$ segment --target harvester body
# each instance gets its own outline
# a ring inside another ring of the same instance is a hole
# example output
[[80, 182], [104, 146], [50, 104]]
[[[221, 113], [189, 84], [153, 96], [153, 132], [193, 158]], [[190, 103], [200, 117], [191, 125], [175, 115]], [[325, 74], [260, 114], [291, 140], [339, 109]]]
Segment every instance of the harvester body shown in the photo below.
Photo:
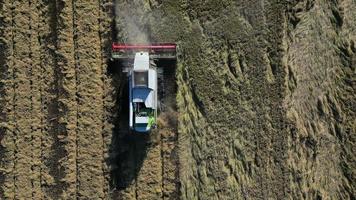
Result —
[[129, 64], [122, 71], [126, 72], [128, 77], [129, 91], [129, 124], [130, 130], [141, 133], [147, 133], [156, 127], [158, 108], [158, 74], [155, 62], [160, 59], [176, 59], [175, 54], [176, 48], [176, 44], [168, 44], [144, 45], [112, 44], [112, 58], [115, 59], [124, 61]]
[[156, 122], [157, 114], [157, 71], [155, 67], [150, 64], [150, 60], [148, 52], [139, 52], [135, 53], [134, 64], [133, 68], [128, 72], [129, 80], [129, 123], [130, 129], [134, 130], [138, 132], [148, 132], [153, 127]]

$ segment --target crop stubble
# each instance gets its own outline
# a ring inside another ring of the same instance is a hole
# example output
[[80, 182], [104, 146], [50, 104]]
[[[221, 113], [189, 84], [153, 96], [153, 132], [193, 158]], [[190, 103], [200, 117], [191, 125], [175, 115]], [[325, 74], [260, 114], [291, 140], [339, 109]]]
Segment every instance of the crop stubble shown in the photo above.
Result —
[[[19, 2], [3, 1], [1, 7], [4, 24], [1, 28], [2, 36], [2, 69], [4, 73], [1, 80], [3, 84], [2, 88], [1, 101], [5, 103], [1, 108], [2, 117], [1, 130], [2, 144], [1, 153], [1, 198], [31, 199], [85, 198], [105, 198], [108, 192], [104, 180], [108, 181], [108, 170], [104, 160], [105, 148], [108, 142], [108, 130], [106, 130], [105, 145], [102, 131], [104, 118], [103, 70], [106, 64], [102, 49], [106, 40], [100, 38], [99, 30], [110, 27], [110, 20], [105, 19], [99, 24], [99, 17], [110, 17], [105, 12], [112, 12], [103, 1], [78, 1], [74, 2], [56, 1], [23, 1]], [[93, 8], [95, 12], [86, 8]]]
[[[110, 145], [116, 116], [114, 106], [117, 93], [111, 75], [107, 70], [111, 39], [112, 15], [112, 1], [62, 1], [39, 1], [3, 1], [1, 5], [1, 31], [2, 35], [1, 46], [1, 100], [1, 154], [0, 199], [7, 199], [105, 199], [110, 198], [111, 189], [109, 185], [110, 177]], [[168, 147], [164, 147], [160, 142], [150, 147], [142, 167], [138, 174], [134, 192], [137, 199], [156, 198], [163, 198], [163, 193], [167, 195], [177, 187], [168, 189], [169, 181], [163, 186], [162, 182], [164, 174], [172, 173], [163, 168], [163, 159], [168, 164], [173, 142], [166, 138]]]

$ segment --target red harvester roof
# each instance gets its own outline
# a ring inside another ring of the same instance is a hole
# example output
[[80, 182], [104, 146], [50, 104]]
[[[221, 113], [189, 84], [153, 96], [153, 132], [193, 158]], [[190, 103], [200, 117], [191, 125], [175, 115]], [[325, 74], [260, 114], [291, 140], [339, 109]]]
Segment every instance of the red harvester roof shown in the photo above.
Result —
[[112, 45], [112, 49], [113, 51], [126, 50], [164, 50], [175, 50], [176, 48], [176, 44], [174, 43], [161, 43], [146, 45], [148, 44], [127, 44], [117, 43], [113, 43]]

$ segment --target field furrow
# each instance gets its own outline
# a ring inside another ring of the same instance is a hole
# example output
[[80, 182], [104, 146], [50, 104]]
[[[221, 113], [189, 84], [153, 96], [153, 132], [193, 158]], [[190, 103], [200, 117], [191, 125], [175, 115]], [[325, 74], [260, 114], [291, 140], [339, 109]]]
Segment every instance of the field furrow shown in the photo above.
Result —
[[77, 159], [78, 173], [78, 195], [79, 199], [100, 199], [104, 198], [104, 174], [103, 167], [104, 157], [102, 130], [103, 126], [102, 122], [103, 112], [103, 87], [101, 59], [101, 42], [99, 32], [99, 28], [100, 6], [97, 1], [76, 0], [74, 5], [75, 33], [75, 42], [77, 73], [77, 87], [78, 109], [77, 143], [78, 155]]

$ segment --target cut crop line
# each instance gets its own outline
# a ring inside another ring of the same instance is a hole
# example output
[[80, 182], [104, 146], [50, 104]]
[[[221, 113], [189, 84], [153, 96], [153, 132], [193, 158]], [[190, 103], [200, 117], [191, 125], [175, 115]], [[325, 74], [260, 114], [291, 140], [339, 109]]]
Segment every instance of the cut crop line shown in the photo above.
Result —
[[[102, 173], [104, 180], [104, 184], [108, 183], [107, 182], [105, 162], [106, 143], [105, 136], [105, 114], [106, 116], [105, 107], [105, 97], [106, 93], [105, 80], [104, 58], [103, 45], [105, 45], [105, 43], [103, 40], [101, 31], [103, 27], [102, 26], [101, 18], [103, 17], [101, 8], [102, 2], [101, 0], [98, 0], [99, 12], [98, 22], [99, 26], [98, 34], [100, 42], [100, 60], [101, 68], [102, 94], [102, 117], [101, 121], [102, 125], [101, 129], [102, 145], [102, 158], [103, 156], [102, 165]], [[108, 188], [109, 187], [105, 186], [103, 188], [104, 198], [106, 198], [108, 194]]]
[[[0, 158], [1, 162], [5, 161], [3, 166], [5, 167], [4, 171], [0, 172], [0, 176], [5, 178], [1, 180], [0, 187], [0, 199], [6, 197], [11, 198], [15, 198], [14, 195], [16, 194], [15, 185], [15, 181], [16, 177], [14, 172], [15, 168], [15, 164], [17, 159], [17, 148], [15, 135], [14, 126], [15, 95], [15, 87], [14, 82], [15, 78], [14, 69], [14, 51], [13, 53], [14, 45], [14, 7], [14, 1], [9, 1], [3, 4], [9, 4], [10, 8], [3, 16], [5, 19], [0, 21], [5, 22], [5, 24], [2, 24], [1, 30], [2, 34], [8, 33], [5, 36], [1, 35], [0, 37], [7, 37], [4, 41], [6, 45], [4, 55], [4, 63], [6, 67], [6, 73], [4, 85], [4, 99], [6, 100], [6, 97], [10, 97], [8, 101], [5, 101], [4, 100], [4, 105], [2, 105], [5, 116], [4, 117], [4, 122], [8, 124], [8, 127], [5, 127], [4, 138], [6, 136], [12, 141], [14, 146], [10, 145], [6, 145], [6, 147], [10, 146], [10, 149], [2, 155], [9, 155]], [[1, 8], [2, 12], [7, 9], [7, 5], [2, 5]], [[10, 20], [6, 20], [5, 15], [9, 15]], [[9, 38], [10, 42], [6, 40]], [[9, 180], [6, 184], [7, 178]], [[9, 109], [4, 109], [7, 107]]]
[[72, 33], [73, 39], [72, 37], [73, 43], [73, 53], [75, 69], [75, 91], [76, 106], [76, 119], [75, 138], [75, 145], [76, 143], [75, 150], [75, 155], [76, 175], [76, 199], [79, 199], [79, 194], [78, 196], [80, 182], [78, 181], [79, 179], [78, 155], [78, 136], [77, 138], [78, 133], [79, 121], [78, 122], [79, 114], [79, 105], [78, 82], [79, 84], [78, 75], [78, 70], [77, 55], [76, 48], [77, 50], [76, 31], [77, 28], [75, 24], [76, 17], [75, 13], [76, 9], [74, 0], [71, 1], [72, 7]]
[[[31, 61], [29, 65], [30, 85], [30, 94], [29, 98], [31, 102], [30, 105], [31, 109], [31, 118], [30, 120], [32, 121], [31, 126], [31, 145], [31, 165], [31, 175], [32, 177], [34, 173], [33, 166], [34, 160], [33, 162], [34, 157], [33, 152], [34, 146], [33, 142], [34, 142], [33, 136], [34, 130], [33, 124], [33, 120], [35, 116], [32, 116], [33, 114], [33, 100], [32, 102], [33, 96], [33, 81], [32, 79], [34, 75], [33, 72], [33, 66], [32, 47], [31, 40], [32, 32], [32, 28], [31, 24], [33, 23], [29, 23], [29, 28], [28, 26], [29, 31], [28, 38], [30, 42], [28, 55], [30, 61]], [[33, 178], [29, 179], [31, 180], [32, 192], [31, 191], [32, 199], [36, 198], [35, 197], [34, 190], [34, 180]], [[31, 8], [31, 1], [28, 1], [28, 7]], [[28, 16], [28, 21], [31, 22], [31, 15]]]
[[[135, 189], [134, 187], [135, 193], [135, 200], [139, 199], [138, 198], [138, 190], [137, 192], [138, 184], [138, 180], [139, 170], [137, 166], [137, 157], [134, 152], [135, 159], [134, 157], [135, 174], [134, 172], [135, 180]], [[135, 151], [133, 151], [137, 153], [137, 145], [135, 142], [134, 147]], [[130, 135], [130, 132], [129, 133]]]
[[[41, 133], [40, 140], [40, 156], [39, 161], [40, 159], [39, 175], [40, 180], [40, 185], [41, 193], [43, 190], [42, 182], [43, 176], [43, 169], [42, 164], [43, 160], [42, 160], [44, 153], [43, 146], [44, 130], [44, 117], [43, 112], [44, 114], [43, 103], [44, 105], [43, 98], [43, 87], [44, 73], [43, 75], [44, 68], [42, 60], [42, 54], [41, 56], [42, 50], [41, 52], [42, 48], [43, 48], [41, 43], [39, 31], [37, 31], [37, 36], [39, 44], [38, 44], [40, 48], [41, 48], [39, 53], [40, 53], [39, 57], [40, 59], [39, 63], [40, 73], [39, 87], [40, 97], [40, 109], [41, 113], [40, 118], [40, 125], [41, 123], [40, 130], [40, 135]], [[41, 9], [37, 9], [40, 7], [36, 7], [38, 12], [40, 13], [39, 16], [40, 16], [38, 20], [43, 22], [42, 18], [43, 16], [43, 2], [40, 2]], [[41, 30], [40, 27], [40, 23], [38, 23], [37, 26], [37, 30]]]
[[161, 165], [161, 169], [162, 183], [161, 181], [162, 194], [161, 199], [164, 199], [164, 191], [165, 193], [164, 189], [165, 189], [164, 181], [165, 183], [164, 178], [165, 180], [164, 173], [165, 162], [164, 157], [163, 147], [164, 137], [162, 133], [161, 135], [161, 131], [158, 131], [158, 134], [160, 134], [160, 146], [161, 150], [160, 148]]
[[[30, 162], [31, 168], [30, 166], [31, 172], [31, 176], [33, 176], [34, 172], [34, 168], [33, 170], [34, 164], [34, 151], [33, 153], [34, 147], [34, 126], [33, 119], [37, 116], [33, 116], [32, 117], [34, 108], [33, 103], [33, 75], [34, 77], [33, 70], [33, 57], [32, 50], [31, 46], [32, 46], [31, 42], [32, 30], [32, 23], [29, 23], [28, 41], [28, 53], [30, 62], [29, 66], [30, 84], [30, 93], [29, 97], [30, 101], [31, 119], [30, 119], [32, 122], [30, 126], [31, 133], [31, 145], [30, 143], [31, 149], [31, 158], [32, 158]], [[34, 191], [34, 178], [32, 178], [30, 179], [31, 183], [31, 194], [33, 200], [35, 196]], [[31, 0], [29, 0], [28, 3], [28, 8], [31, 9]], [[31, 22], [32, 18], [31, 19], [31, 15], [28, 16], [28, 21]]]
[[16, 75], [15, 77], [14, 62], [14, 47], [15, 49], [14, 40], [15, 40], [14, 35], [14, 24], [15, 26], [14, 19], [14, 10], [15, 8], [14, 1], [12, 1], [11, 8], [11, 60], [10, 64], [12, 68], [12, 80], [13, 92], [12, 90], [13, 96], [12, 102], [13, 110], [13, 118], [12, 127], [14, 147], [14, 156], [13, 175], [13, 193], [15, 196], [16, 192], [16, 186], [15, 181], [16, 183], [16, 178], [15, 174], [17, 162], [17, 151], [18, 147], [16, 143], [17, 139], [17, 133], [14, 129], [16, 125], [16, 106], [15, 102], [16, 98], [16, 92], [15, 94], [16, 88], [15, 81]]

